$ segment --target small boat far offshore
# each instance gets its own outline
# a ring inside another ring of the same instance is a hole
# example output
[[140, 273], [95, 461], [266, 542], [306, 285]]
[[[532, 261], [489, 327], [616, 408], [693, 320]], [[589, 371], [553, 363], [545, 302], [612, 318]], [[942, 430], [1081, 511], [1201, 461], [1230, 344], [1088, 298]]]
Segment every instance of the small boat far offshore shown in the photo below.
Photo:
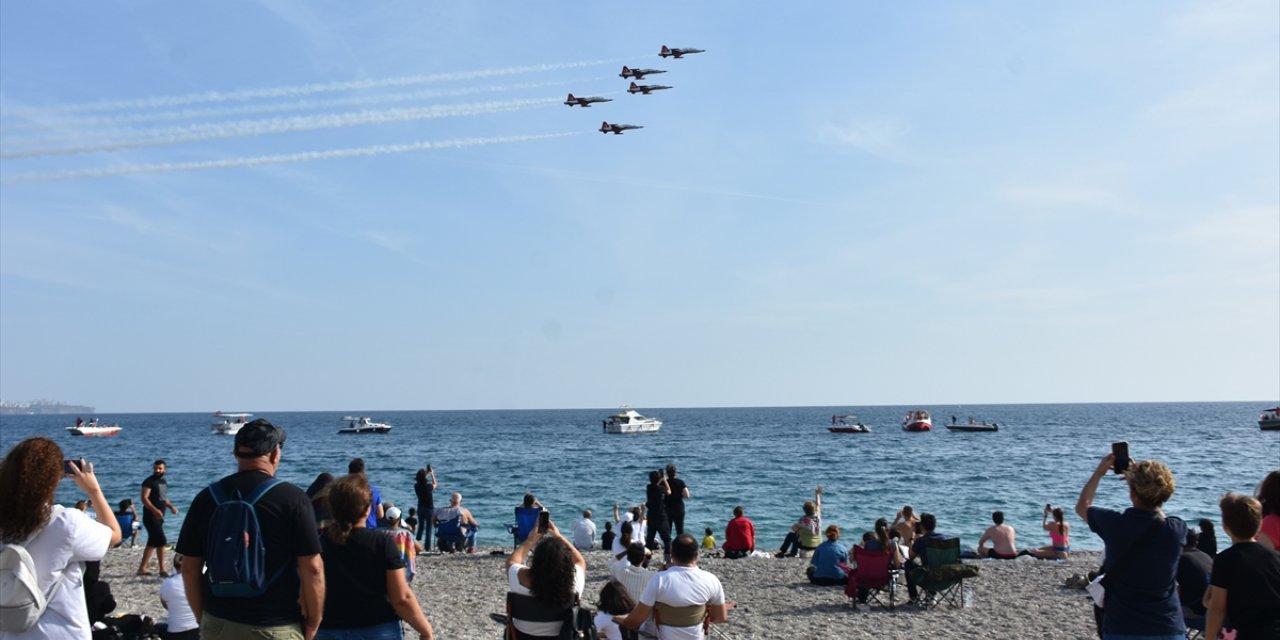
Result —
[[916, 410], [912, 411], [908, 411], [904, 417], [902, 427], [904, 431], [913, 432], [924, 432], [931, 431], [932, 427], [932, 420], [928, 412], [924, 410]]
[[248, 423], [248, 419], [254, 414], [248, 413], [226, 413], [218, 411], [214, 414], [215, 420], [211, 425], [211, 433], [218, 435], [236, 435], [241, 428]]
[[1280, 407], [1275, 407], [1264, 411], [1259, 418], [1258, 423], [1260, 429], [1264, 431], [1280, 431]]
[[382, 434], [387, 433], [392, 429], [391, 425], [385, 423], [373, 422], [370, 418], [361, 416], [357, 417], [345, 416], [340, 419], [340, 423], [347, 423], [338, 430], [338, 434], [356, 434], [375, 433]]
[[618, 414], [613, 415], [602, 421], [602, 428], [605, 433], [614, 434], [650, 433], [659, 431], [663, 423], [659, 420], [643, 416], [627, 405], [623, 405]]
[[827, 429], [833, 433], [870, 433], [871, 429], [859, 421], [858, 416], [854, 414], [832, 415], [831, 422], [831, 426]]
[[95, 417], [88, 422], [84, 422], [77, 417], [76, 425], [65, 427], [71, 436], [114, 436], [119, 434], [122, 429], [118, 424], [114, 424], [106, 425], [100, 424]]

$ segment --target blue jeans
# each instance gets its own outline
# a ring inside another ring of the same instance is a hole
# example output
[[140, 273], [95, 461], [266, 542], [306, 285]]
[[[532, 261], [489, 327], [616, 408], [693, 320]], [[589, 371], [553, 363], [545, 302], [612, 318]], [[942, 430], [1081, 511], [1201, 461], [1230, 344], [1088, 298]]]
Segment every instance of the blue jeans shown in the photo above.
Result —
[[403, 636], [401, 626], [401, 621], [396, 621], [368, 627], [349, 629], [319, 629], [315, 636], [316, 640], [402, 640]]
[[432, 514], [435, 509], [428, 507], [424, 508], [425, 504], [418, 504], [418, 515], [420, 522], [417, 529], [416, 536], [417, 541], [422, 542], [424, 549], [430, 550], [432, 543], [432, 534], [433, 528], [431, 524]]

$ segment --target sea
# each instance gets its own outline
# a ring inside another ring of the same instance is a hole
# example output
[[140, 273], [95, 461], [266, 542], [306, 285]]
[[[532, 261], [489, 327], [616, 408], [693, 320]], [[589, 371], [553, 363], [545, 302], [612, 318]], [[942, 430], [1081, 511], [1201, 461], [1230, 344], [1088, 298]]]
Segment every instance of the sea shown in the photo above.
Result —
[[[438, 478], [437, 507], [457, 490], [480, 523], [478, 543], [490, 548], [512, 545], [505, 527], [526, 491], [535, 493], [565, 531], [589, 508], [601, 532], [615, 503], [625, 507], [643, 502], [648, 472], [674, 462], [690, 488], [685, 528], [699, 535], [709, 527], [720, 541], [734, 506], [741, 505], [756, 525], [758, 549], [775, 548], [821, 484], [825, 522], [839, 524], [850, 545], [880, 517], [890, 518], [905, 505], [937, 515], [940, 530], [974, 546], [997, 509], [1016, 527], [1021, 547], [1050, 544], [1040, 525], [1044, 505], [1062, 506], [1073, 526], [1073, 549], [1101, 549], [1101, 543], [1072, 512], [1080, 489], [1114, 441], [1128, 441], [1133, 459], [1160, 459], [1172, 468], [1178, 487], [1165, 512], [1189, 521], [1219, 519], [1217, 502], [1226, 491], [1253, 493], [1265, 474], [1280, 467], [1280, 432], [1261, 432], [1255, 420], [1272, 402], [1163, 403], [734, 408], [638, 408], [665, 423], [659, 433], [617, 436], [603, 433], [600, 422], [617, 409], [430, 411], [357, 411], [394, 427], [389, 434], [338, 435], [341, 414], [334, 412], [265, 412], [257, 415], [287, 430], [279, 476], [304, 488], [322, 471], [342, 475], [353, 457], [365, 459], [368, 476], [386, 500], [404, 508], [414, 505], [414, 473], [432, 463]], [[174, 542], [191, 499], [200, 489], [234, 469], [231, 437], [210, 434], [211, 414], [203, 413], [98, 414], [99, 421], [124, 427], [117, 437], [72, 437], [66, 430], [76, 416], [0, 416], [0, 446], [6, 451], [23, 438], [40, 435], [57, 440], [67, 457], [91, 460], [109, 502], [137, 498], [155, 459], [167, 460], [170, 496], [181, 512], [166, 519], [166, 532]], [[1128, 491], [1119, 476], [1107, 475], [1094, 504], [1119, 509], [1129, 506]], [[929, 409], [936, 423], [933, 432], [907, 434], [899, 426], [906, 410]], [[827, 431], [833, 414], [856, 413], [872, 433], [836, 434]], [[952, 417], [999, 423], [995, 433], [959, 433], [942, 428]], [[68, 506], [83, 497], [71, 481], [63, 480], [55, 499]]]

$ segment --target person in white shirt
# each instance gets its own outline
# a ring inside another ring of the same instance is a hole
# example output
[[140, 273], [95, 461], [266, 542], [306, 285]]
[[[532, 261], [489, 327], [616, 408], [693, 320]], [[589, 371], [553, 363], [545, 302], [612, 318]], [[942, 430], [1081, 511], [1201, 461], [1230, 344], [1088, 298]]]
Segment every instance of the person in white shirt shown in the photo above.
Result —
[[[549, 520], [546, 532], [533, 531], [507, 558], [504, 570], [508, 583], [508, 592], [521, 596], [532, 596], [538, 607], [556, 611], [566, 608], [582, 595], [585, 584], [585, 561], [581, 555], [560, 533]], [[520, 633], [541, 637], [559, 637], [562, 620], [550, 622], [521, 619], [514, 611], [511, 616], [513, 625]], [[532, 559], [527, 566], [524, 562], [532, 551]]]
[[159, 593], [162, 604], [168, 612], [167, 630], [163, 636], [168, 640], [199, 640], [199, 624], [189, 606], [181, 573], [182, 555], [175, 552], [173, 559], [174, 574], [162, 582]]
[[[704, 640], [704, 622], [718, 624], [727, 621], [727, 611], [734, 605], [726, 602], [723, 586], [716, 576], [697, 567], [698, 543], [693, 537], [686, 534], [677, 537], [672, 546], [672, 565], [659, 572], [652, 578], [642, 594], [636, 607], [630, 614], [615, 619], [618, 624], [636, 630], [653, 614], [657, 623], [659, 640]], [[689, 616], [701, 609], [701, 616]]]
[[[85, 562], [102, 560], [111, 546], [118, 544], [122, 536], [118, 523], [97, 481], [92, 464], [81, 459], [64, 466], [63, 452], [53, 440], [43, 437], [32, 437], [20, 442], [11, 449], [0, 464], [0, 544], [22, 544], [33, 560], [38, 588], [47, 593], [55, 583], [59, 585], [43, 614], [29, 630], [22, 632], [0, 632], [0, 639], [9, 640], [48, 638], [90, 640], [91, 631], [82, 579]], [[81, 511], [54, 504], [57, 487], [65, 473], [91, 500], [98, 522], [91, 520]]]
[[645, 588], [655, 573], [642, 566], [648, 556], [648, 551], [641, 542], [634, 542], [626, 549], [626, 557], [613, 564], [610, 569], [612, 577], [624, 586], [629, 596], [634, 600], [638, 601]]
[[622, 630], [615, 620], [615, 616], [623, 616], [635, 608], [635, 601], [630, 596], [623, 585], [615, 580], [611, 580], [601, 589], [597, 605], [599, 610], [593, 620], [600, 640], [623, 640]]
[[591, 550], [595, 545], [596, 526], [592, 520], [592, 512], [588, 509], [583, 511], [583, 517], [575, 525], [573, 532], [573, 545], [580, 550]]

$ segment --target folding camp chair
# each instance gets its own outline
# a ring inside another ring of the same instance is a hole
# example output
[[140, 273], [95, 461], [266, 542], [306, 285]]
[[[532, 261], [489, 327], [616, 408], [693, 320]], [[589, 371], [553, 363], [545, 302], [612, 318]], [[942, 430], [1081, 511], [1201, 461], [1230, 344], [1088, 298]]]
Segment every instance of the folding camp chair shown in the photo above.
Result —
[[891, 568], [892, 557], [882, 551], [872, 551], [855, 545], [854, 550], [855, 567], [848, 571], [849, 580], [846, 586], [846, 595], [850, 596], [855, 610], [859, 602], [873, 601], [892, 610], [895, 606], [897, 579], [900, 570]]
[[519, 546], [537, 527], [539, 516], [542, 511], [541, 507], [515, 507], [515, 522], [512, 528], [515, 546]]
[[927, 609], [945, 602], [956, 608], [963, 607], [963, 582], [965, 578], [972, 578], [978, 575], [978, 567], [964, 564], [960, 561], [960, 540], [954, 537], [939, 540], [935, 539], [925, 539], [924, 544], [925, 566], [915, 570], [915, 583], [926, 592], [921, 601], [922, 606]]

